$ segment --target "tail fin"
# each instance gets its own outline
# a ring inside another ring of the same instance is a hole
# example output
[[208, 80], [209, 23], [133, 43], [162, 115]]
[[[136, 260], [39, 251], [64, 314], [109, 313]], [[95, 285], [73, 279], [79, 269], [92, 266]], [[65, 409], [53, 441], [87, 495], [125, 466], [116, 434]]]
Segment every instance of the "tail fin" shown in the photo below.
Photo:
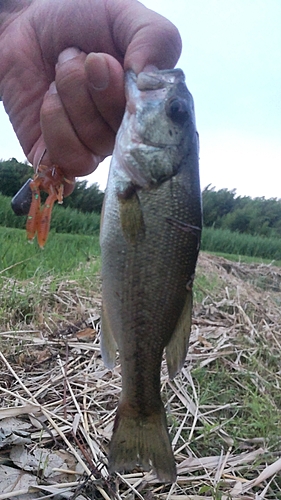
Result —
[[167, 483], [176, 481], [176, 468], [167, 428], [166, 417], [163, 405], [160, 411], [149, 416], [128, 416], [128, 412], [122, 412], [122, 402], [118, 407], [110, 446], [109, 463], [108, 467], [110, 472], [117, 471], [132, 470], [137, 464], [145, 470], [153, 469], [157, 475], [159, 481]]

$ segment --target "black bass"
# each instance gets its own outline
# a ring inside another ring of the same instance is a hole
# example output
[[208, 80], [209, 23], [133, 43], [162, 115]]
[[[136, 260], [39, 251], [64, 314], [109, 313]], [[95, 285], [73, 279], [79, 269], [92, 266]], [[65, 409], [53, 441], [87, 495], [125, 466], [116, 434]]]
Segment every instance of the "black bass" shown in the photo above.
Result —
[[169, 375], [172, 379], [183, 365], [187, 351], [191, 325], [192, 303], [192, 286], [200, 243], [202, 217], [198, 162], [198, 135], [196, 131], [193, 100], [186, 86], [183, 72], [179, 69], [141, 73], [137, 76], [130, 70], [126, 75], [126, 111], [116, 139], [105, 198], [101, 234], [103, 296], [101, 345], [104, 362], [109, 368], [113, 368], [117, 349], [119, 350], [122, 375], [122, 395], [118, 406], [109, 453], [109, 471], [127, 471], [139, 465], [145, 470], [153, 469], [161, 482], [173, 482], [176, 478], [176, 468], [168, 432], [165, 412], [160, 394], [160, 372], [163, 353], [165, 349]]

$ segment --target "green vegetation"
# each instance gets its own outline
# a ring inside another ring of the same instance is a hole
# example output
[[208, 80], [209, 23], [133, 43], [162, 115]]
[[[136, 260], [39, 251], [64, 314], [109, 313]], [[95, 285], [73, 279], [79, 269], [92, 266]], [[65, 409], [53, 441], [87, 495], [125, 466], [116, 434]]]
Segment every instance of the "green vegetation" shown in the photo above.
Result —
[[[86, 181], [78, 181], [72, 194], [64, 199], [64, 203], [61, 205], [56, 204], [53, 210], [52, 216], [51, 229], [56, 232], [89, 235], [97, 235], [99, 231], [101, 209], [104, 195], [95, 184], [88, 186]], [[11, 199], [23, 185], [25, 181], [33, 175], [33, 171], [29, 165], [24, 163], [19, 163], [15, 158], [9, 160], [0, 162], [0, 225], [6, 227], [24, 229], [26, 222], [26, 217], [16, 216], [11, 208]], [[47, 195], [42, 192], [43, 201]]]
[[[20, 163], [14, 158], [4, 161], [0, 161], [0, 193], [10, 199], [15, 195], [26, 181], [34, 175], [34, 172], [30, 165], [26, 163]], [[104, 194], [99, 188], [97, 184], [87, 185], [87, 181], [77, 181], [71, 195], [64, 199], [63, 208], [73, 208], [85, 213], [91, 213], [93, 212], [100, 213], [102, 206]], [[44, 199], [46, 195], [42, 194], [42, 199]], [[18, 227], [17, 225], [9, 227]]]
[[[100, 219], [100, 214], [95, 212], [89, 213], [85, 213], [69, 207], [63, 208], [63, 205], [56, 204], [53, 209], [51, 223], [51, 230], [60, 233], [67, 233], [87, 235], [99, 235]], [[11, 228], [25, 229], [26, 221], [26, 217], [22, 216], [16, 216], [11, 209], [11, 199], [0, 194], [0, 225]]]
[[[269, 393], [260, 391], [256, 386], [257, 376], [265, 364], [258, 366], [256, 358], [250, 359], [247, 367], [243, 367], [236, 373], [226, 368], [225, 362], [222, 363], [219, 359], [214, 361], [209, 369], [197, 367], [193, 372], [194, 383], [201, 388], [200, 403], [203, 407], [214, 406], [225, 409], [222, 413], [223, 417], [220, 423], [224, 431], [232, 437], [236, 450], [244, 450], [240, 447], [245, 438], [250, 441], [259, 438], [267, 442], [268, 447], [276, 447], [276, 432], [281, 432], [279, 407], [272, 404], [273, 399], [277, 405], [280, 400], [280, 394], [276, 387], [268, 381], [265, 382]], [[213, 452], [219, 455], [221, 445], [216, 436], [212, 425], [205, 424], [204, 433], [202, 440], [202, 445], [211, 444]], [[198, 443], [195, 449], [198, 453]], [[271, 371], [273, 367], [271, 362]]]
[[215, 252], [222, 252], [228, 254], [242, 255], [252, 257], [256, 257], [274, 260], [277, 261], [281, 260], [281, 238], [267, 238], [260, 236], [254, 236], [247, 234], [242, 234], [225, 229], [216, 229], [205, 227], [202, 234], [202, 243], [201, 248], [206, 251]]
[[[221, 189], [217, 191], [212, 187], [208, 186], [202, 193], [204, 218], [204, 227], [202, 239], [202, 249], [211, 252], [230, 254], [277, 261], [281, 261], [281, 200], [273, 199], [267, 200], [263, 198], [237, 197], [235, 190]], [[77, 183], [72, 195], [64, 199], [63, 206], [55, 205], [52, 216], [51, 227], [52, 232], [77, 234], [95, 236], [99, 234], [100, 214], [104, 194], [94, 185], [87, 187], [86, 180]], [[28, 164], [19, 163], [14, 158], [9, 160], [0, 162], [0, 225], [5, 227], [25, 229], [26, 217], [16, 217], [11, 208], [11, 198], [31, 175], [32, 171]]]
[[42, 251], [35, 240], [31, 245], [26, 239], [26, 232], [21, 230], [0, 227], [0, 246], [1, 250], [0, 259], [0, 276], [5, 277], [11, 277], [19, 279], [28, 279], [34, 276], [61, 275], [68, 273], [76, 272], [80, 265], [89, 261], [93, 258], [100, 256], [99, 239], [97, 234], [93, 236], [61, 234], [51, 232], [46, 246]]
[[215, 255], [219, 257], [223, 257], [228, 260], [235, 262], [244, 263], [248, 263], [248, 264], [252, 263], [259, 264], [273, 264], [276, 266], [281, 266], [281, 260], [273, 260], [268, 258], [254, 257], [243, 255], [231, 254], [224, 252], [213, 252], [208, 250], [208, 254]]
[[[237, 196], [235, 190], [221, 189], [216, 191], [215, 188], [209, 185], [202, 192], [204, 219], [204, 226], [219, 229], [227, 229], [233, 232], [250, 234], [255, 236], [274, 237], [281, 237], [281, 199], [252, 198], [247, 196]], [[28, 178], [32, 177], [33, 171], [27, 163], [20, 163], [14, 158], [4, 161], [0, 161], [0, 193], [11, 198], [21, 187]], [[71, 207], [85, 213], [99, 212], [100, 214], [104, 195], [95, 184], [88, 186], [86, 181], [78, 181], [75, 186], [73, 193], [64, 200], [63, 208]], [[12, 222], [9, 220], [10, 227], [19, 227], [20, 222]]]
[[235, 232], [257, 235], [268, 237], [281, 237], [281, 200], [273, 198], [272, 199], [244, 197], [236, 196], [236, 190], [221, 189], [216, 192], [214, 187], [207, 186], [202, 192], [204, 219], [204, 226], [209, 227], [225, 229]]
[[[100, 270], [100, 251], [98, 235], [90, 236], [51, 233], [46, 246], [42, 251], [35, 240], [31, 245], [26, 239], [26, 234], [24, 230], [0, 227], [0, 325], [16, 325], [23, 322], [28, 323], [49, 322], [50, 317], [53, 325], [55, 321], [65, 321], [67, 317], [66, 312], [62, 313], [58, 310], [54, 294], [58, 294], [63, 282], [65, 287], [70, 288], [73, 296], [77, 285], [82, 290], [85, 296], [90, 298], [93, 294], [93, 290], [97, 290], [96, 277]], [[74, 321], [76, 316], [81, 315], [81, 310], [72, 314], [70, 322]], [[69, 300], [75, 305], [75, 297]]]
[[[202, 244], [201, 248], [206, 251], [218, 253], [231, 254], [238, 256], [245, 256], [277, 261], [281, 261], [281, 239], [274, 237], [253, 236], [249, 234], [242, 234], [225, 229], [215, 229], [211, 227], [205, 227], [202, 236]], [[55, 233], [68, 233], [80, 235], [98, 236], [100, 223], [100, 215], [94, 212], [90, 213], [83, 213], [75, 209], [68, 207], [64, 209], [60, 206], [56, 205], [53, 210], [51, 225], [51, 234]], [[0, 225], [9, 228], [25, 229], [26, 221], [26, 217], [17, 217], [11, 209], [10, 198], [4, 196], [0, 194]], [[49, 237], [47, 247], [51, 244], [52, 236]], [[27, 237], [22, 235], [23, 241]]]
[[104, 192], [100, 191], [100, 190], [97, 184], [88, 185], [86, 181], [77, 181], [75, 185], [74, 189], [70, 196], [66, 197], [63, 204], [64, 208], [70, 207], [70, 208], [79, 210], [80, 212], [87, 213], [91, 213], [95, 212], [100, 214], [101, 212], [104, 196]]
[[22, 186], [33, 174], [33, 169], [26, 163], [22, 163], [18, 162], [14, 157], [10, 159], [5, 161], [0, 161], [0, 193], [12, 198]]

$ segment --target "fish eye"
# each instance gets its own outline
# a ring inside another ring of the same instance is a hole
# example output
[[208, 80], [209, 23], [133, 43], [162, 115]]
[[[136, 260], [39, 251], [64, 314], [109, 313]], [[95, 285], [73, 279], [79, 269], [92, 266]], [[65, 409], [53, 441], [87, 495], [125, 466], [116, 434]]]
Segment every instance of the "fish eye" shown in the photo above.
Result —
[[183, 123], [187, 120], [188, 116], [188, 107], [186, 101], [182, 99], [178, 98], [172, 98], [167, 101], [166, 106], [166, 112], [170, 119], [178, 123]]

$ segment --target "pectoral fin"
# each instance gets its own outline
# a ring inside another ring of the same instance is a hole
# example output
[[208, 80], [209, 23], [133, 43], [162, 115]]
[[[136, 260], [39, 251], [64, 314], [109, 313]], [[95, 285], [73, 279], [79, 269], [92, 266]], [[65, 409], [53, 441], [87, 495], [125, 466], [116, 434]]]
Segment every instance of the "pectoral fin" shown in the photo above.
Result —
[[166, 348], [166, 357], [169, 375], [170, 379], [173, 379], [183, 366], [186, 356], [188, 348], [190, 333], [191, 329], [192, 313], [192, 290], [188, 290], [186, 299], [185, 304], [180, 317], [177, 324], [174, 332], [169, 343]]
[[134, 192], [127, 198], [119, 198], [119, 205], [121, 225], [123, 233], [126, 239], [131, 243], [135, 243], [138, 236], [140, 235], [144, 235], [145, 231], [145, 228], [143, 216], [139, 198], [136, 192]]
[[103, 304], [101, 315], [101, 350], [102, 356], [104, 363], [109, 369], [113, 369], [115, 364], [117, 345], [110, 327], [105, 308]]

